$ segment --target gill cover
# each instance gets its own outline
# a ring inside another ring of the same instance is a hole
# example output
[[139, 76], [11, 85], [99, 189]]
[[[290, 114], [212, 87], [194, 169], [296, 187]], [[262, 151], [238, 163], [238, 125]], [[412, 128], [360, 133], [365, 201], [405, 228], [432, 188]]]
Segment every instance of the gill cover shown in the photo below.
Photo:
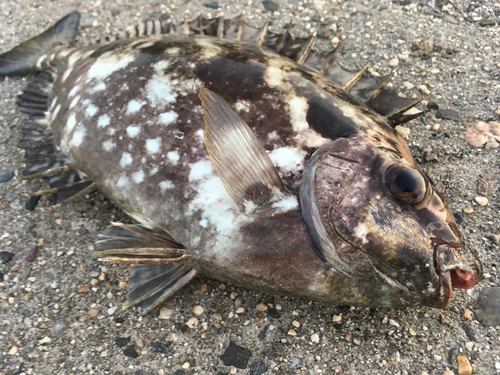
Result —
[[[382, 282], [410, 297], [409, 301], [386, 300], [383, 305], [398, 306], [417, 303], [444, 308], [449, 303], [453, 286], [465, 288], [473, 286], [481, 277], [481, 267], [474, 255], [462, 244], [458, 228], [448, 207], [431, 183], [414, 162], [404, 140], [392, 137], [391, 147], [381, 147], [380, 142], [365, 135], [348, 138], [341, 138], [316, 150], [303, 174], [300, 196], [303, 217], [319, 257], [334, 269], [361, 282], [367, 282], [367, 275], [375, 273]], [[397, 299], [397, 293], [387, 292], [387, 299]], [[358, 269], [361, 263], [370, 265], [370, 269]]]

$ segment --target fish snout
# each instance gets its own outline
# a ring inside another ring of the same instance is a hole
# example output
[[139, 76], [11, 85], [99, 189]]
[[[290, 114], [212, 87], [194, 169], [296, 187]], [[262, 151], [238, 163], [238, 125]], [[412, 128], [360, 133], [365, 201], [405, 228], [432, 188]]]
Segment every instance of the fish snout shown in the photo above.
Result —
[[474, 256], [470, 250], [464, 245], [454, 245], [446, 243], [435, 245], [435, 269], [440, 278], [446, 278], [451, 286], [452, 288], [469, 289], [478, 283], [483, 278], [481, 264]]

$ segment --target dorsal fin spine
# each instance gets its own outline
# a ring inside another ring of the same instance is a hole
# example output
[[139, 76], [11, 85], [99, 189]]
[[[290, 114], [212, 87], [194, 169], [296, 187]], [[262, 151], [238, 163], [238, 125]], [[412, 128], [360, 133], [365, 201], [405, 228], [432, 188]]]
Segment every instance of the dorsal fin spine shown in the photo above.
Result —
[[325, 62], [320, 71], [320, 74], [323, 75], [326, 73], [331, 66], [335, 60], [337, 54], [340, 48], [341, 44], [341, 42], [339, 42], [335, 48], [331, 51], [328, 53], [328, 57], [325, 61]]
[[255, 43], [258, 47], [261, 47], [264, 40], [266, 36], [268, 30], [269, 22], [266, 22], [261, 29], [261, 30]]
[[314, 32], [309, 39], [309, 40], [299, 55], [297, 59], [297, 63], [302, 66], [305, 60], [313, 45], [314, 41], [316, 37], [316, 32]]
[[362, 68], [359, 72], [354, 75], [352, 79], [343, 86], [344, 91], [348, 91], [360, 80], [362, 76], [370, 66], [368, 63], [367, 65]]

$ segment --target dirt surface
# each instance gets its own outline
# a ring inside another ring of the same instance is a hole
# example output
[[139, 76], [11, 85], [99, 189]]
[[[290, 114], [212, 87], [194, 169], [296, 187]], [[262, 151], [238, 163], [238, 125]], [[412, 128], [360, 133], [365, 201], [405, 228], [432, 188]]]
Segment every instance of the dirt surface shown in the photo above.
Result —
[[[263, 294], [200, 277], [162, 307], [141, 318], [136, 309], [120, 310], [124, 300], [123, 282], [128, 281], [128, 267], [101, 264], [90, 255], [95, 237], [112, 221], [121, 220], [125, 215], [100, 193], [54, 210], [44, 198], [32, 213], [25, 208], [28, 193], [47, 187], [41, 182], [22, 183], [15, 178], [0, 185], [0, 245], [1, 257], [0, 374], [265, 374], [443, 374], [447, 369], [457, 374], [457, 355], [468, 357], [475, 374], [500, 374], [500, 327], [483, 327], [466, 310], [472, 311], [479, 292], [488, 286], [500, 286], [500, 249], [488, 234], [500, 234], [499, 148], [474, 148], [463, 140], [466, 129], [479, 121], [500, 121], [500, 6], [493, 1], [348, 1], [273, 1], [219, 2], [219, 11], [215, 2], [103, 1], [49, 1], [5, 0], [0, 3], [0, 53], [9, 50], [27, 38], [40, 33], [65, 14], [76, 9], [83, 13], [79, 45], [89, 43], [105, 35], [122, 33], [126, 26], [166, 13], [175, 19], [193, 18], [200, 13], [211, 16], [221, 13], [232, 16], [244, 11], [251, 23], [260, 24], [268, 18], [276, 31], [292, 18], [297, 21], [296, 33], [316, 31], [320, 35], [344, 40], [339, 59], [348, 67], [359, 68], [370, 62], [376, 72], [386, 75], [394, 64], [400, 66], [390, 86], [408, 97], [420, 97], [452, 112], [447, 114], [453, 120], [436, 118], [436, 108], [407, 126], [411, 129], [408, 141], [414, 155], [448, 200], [471, 247], [476, 249], [484, 266], [485, 279], [471, 291], [456, 290], [449, 309], [415, 308], [398, 310], [357, 308]], [[23, 157], [18, 145], [23, 116], [16, 108], [16, 97], [32, 76], [3, 79], [0, 83], [0, 174], [19, 170], [14, 161]], [[25, 259], [36, 244], [42, 245], [34, 262]], [[478, 195], [490, 200], [484, 207], [475, 203]], [[193, 309], [200, 304], [203, 308], [201, 315], [195, 315]], [[463, 213], [467, 206], [473, 207], [473, 213]]]

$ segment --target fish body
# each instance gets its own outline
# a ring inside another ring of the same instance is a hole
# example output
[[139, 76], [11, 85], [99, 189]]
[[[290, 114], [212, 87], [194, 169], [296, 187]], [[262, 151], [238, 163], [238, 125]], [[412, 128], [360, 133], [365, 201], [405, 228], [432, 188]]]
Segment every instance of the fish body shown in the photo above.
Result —
[[[269, 292], [359, 306], [396, 307], [419, 305], [447, 307], [453, 287], [471, 287], [482, 277], [480, 264], [464, 245], [447, 204], [413, 160], [406, 143], [389, 122], [409, 119], [405, 105], [392, 112], [384, 90], [357, 76], [342, 84], [342, 72], [317, 71], [307, 67], [309, 49], [303, 48], [295, 61], [259, 45], [201, 35], [162, 34], [129, 38], [102, 45], [73, 48], [64, 44], [53, 47], [36, 59], [36, 69], [49, 72], [43, 114], [32, 110], [29, 90], [21, 98], [20, 108], [29, 109], [35, 123], [49, 126], [57, 161], [51, 169], [71, 167], [72, 171], [63, 170], [67, 184], [60, 186], [35, 161], [32, 168], [63, 193], [78, 195], [94, 186], [141, 224], [135, 225], [114, 224], [98, 239], [96, 255], [105, 260], [136, 263], [130, 282], [129, 300], [149, 311], [200, 272], [239, 285]], [[2, 58], [9, 63], [8, 52]]]

